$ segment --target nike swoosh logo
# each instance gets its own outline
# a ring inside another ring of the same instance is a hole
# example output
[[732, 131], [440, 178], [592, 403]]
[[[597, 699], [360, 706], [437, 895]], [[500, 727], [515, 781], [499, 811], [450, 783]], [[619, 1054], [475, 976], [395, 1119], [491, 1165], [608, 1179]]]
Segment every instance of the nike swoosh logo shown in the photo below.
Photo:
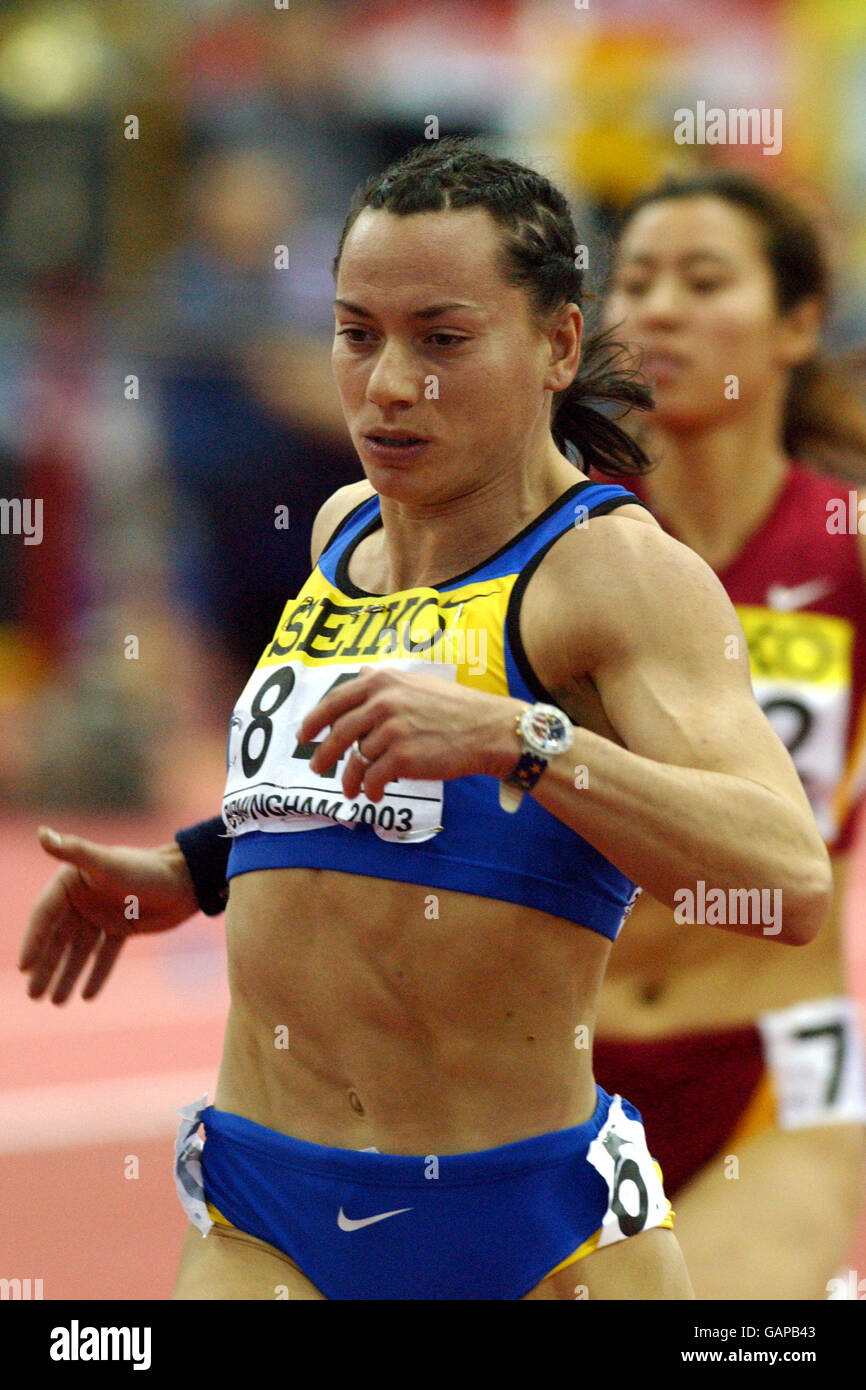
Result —
[[389, 1218], [401, 1213], [412, 1210], [412, 1208], [404, 1208], [377, 1214], [366, 1218], [358, 1219], [352, 1219], [346, 1216], [341, 1205], [337, 1220], [338, 1227], [344, 1231], [353, 1231]]
[[475, 592], [462, 598], [455, 598], [449, 601], [442, 599], [439, 604], [439, 608], [448, 609], [470, 602], [476, 599], [485, 598], [504, 591], [504, 586], [500, 585], [495, 588]]
[[769, 607], [781, 611], [793, 611], [816, 601], [831, 591], [832, 585], [828, 579], [822, 578], [792, 586], [773, 584], [768, 588], [766, 596]]

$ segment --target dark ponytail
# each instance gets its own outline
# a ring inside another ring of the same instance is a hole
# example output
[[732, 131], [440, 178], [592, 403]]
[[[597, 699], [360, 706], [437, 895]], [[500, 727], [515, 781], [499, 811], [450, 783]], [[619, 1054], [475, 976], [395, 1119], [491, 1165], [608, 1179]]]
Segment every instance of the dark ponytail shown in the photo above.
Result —
[[[450, 138], [417, 146], [383, 172], [360, 185], [351, 202], [334, 261], [335, 276], [348, 232], [363, 209], [384, 210], [396, 215], [483, 207], [501, 229], [500, 246], [503, 274], [508, 282], [524, 289], [539, 324], [567, 303], [582, 304], [583, 274], [576, 253], [580, 243], [566, 199], [556, 187], [534, 170], [508, 159], [489, 155], [464, 138]], [[652, 393], [630, 364], [627, 350], [606, 332], [588, 340], [576, 381], [554, 398], [551, 427], [557, 446], [566, 453], [568, 444], [579, 453], [582, 467], [613, 476], [642, 474], [651, 466], [639, 444], [616, 421], [630, 409], [651, 409]]]
[[591, 336], [584, 346], [580, 370], [572, 385], [554, 400], [552, 432], [558, 447], [565, 452], [569, 442], [579, 450], [583, 472], [595, 471], [610, 475], [638, 475], [647, 472], [650, 463], [640, 444], [616, 423], [608, 412], [611, 407], [621, 415], [631, 409], [650, 410], [653, 404], [651, 389], [628, 360], [623, 346], [612, 338], [612, 330]]
[[[764, 252], [774, 278], [779, 309], [784, 312], [806, 299], [815, 298], [826, 308], [830, 300], [831, 274], [822, 240], [813, 218], [789, 196], [749, 175], [726, 170], [667, 179], [629, 203], [619, 219], [618, 236], [643, 207], [670, 199], [707, 196], [718, 198], [748, 213], [763, 236]], [[866, 482], [866, 415], [862, 391], [863, 354], [832, 360], [821, 351], [792, 371], [783, 420], [784, 447], [791, 456], [854, 482]], [[860, 390], [854, 372], [860, 366]]]

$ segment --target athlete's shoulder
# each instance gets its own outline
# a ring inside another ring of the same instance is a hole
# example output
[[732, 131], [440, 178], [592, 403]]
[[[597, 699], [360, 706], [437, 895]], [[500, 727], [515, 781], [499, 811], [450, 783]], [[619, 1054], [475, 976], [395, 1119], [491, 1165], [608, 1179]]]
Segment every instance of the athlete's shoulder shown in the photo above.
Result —
[[[591, 509], [594, 504], [598, 509], [584, 519], [595, 522], [604, 518], [616, 517], [622, 520], [643, 522], [655, 529], [661, 529], [658, 522], [652, 513], [642, 492], [640, 475], [633, 477], [624, 476], [610, 477], [593, 470], [587, 474], [576, 470], [579, 481], [593, 486], [577, 492], [574, 505], [584, 513], [586, 508], [581, 506], [585, 499]], [[620, 491], [607, 499], [593, 503], [594, 489], [612, 486]]]
[[626, 523], [637, 522], [645, 524], [657, 531], [662, 531], [660, 524], [646, 506], [639, 502], [624, 501], [612, 509], [592, 519], [594, 525], [601, 521], [618, 520]]
[[585, 524], [573, 527], [559, 556], [560, 561], [579, 565], [581, 574], [591, 581], [594, 590], [606, 589], [616, 603], [631, 586], [651, 591], [658, 583], [665, 589], [678, 583], [704, 579], [715, 589], [724, 590], [710, 567], [694, 550], [668, 533], [651, 514], [642, 507], [629, 504], [597, 517], [590, 516]]
[[706, 621], [727, 623], [726, 631], [737, 630], [732, 605], [715, 572], [690, 548], [669, 534], [642, 507], [624, 507], [574, 526], [551, 547], [532, 582], [536, 589], [534, 607], [551, 613], [553, 626], [577, 634], [583, 649], [590, 637], [605, 651], [613, 646], [643, 644], [663, 627], [670, 629], [682, 624], [698, 627]]
[[314, 521], [311, 538], [311, 562], [314, 566], [336, 530], [349, 513], [362, 503], [375, 494], [375, 490], [365, 477], [356, 482], [340, 487], [321, 506]]
[[[544, 566], [550, 574], [573, 583], [577, 572], [584, 576], [603, 573], [633, 564], [639, 566], [657, 555], [662, 556], [669, 550], [672, 539], [649, 510], [641, 502], [624, 501], [612, 508], [608, 502], [600, 513], [581, 514], [570, 527], [559, 536], [544, 557]], [[679, 549], [679, 543], [674, 542], [674, 549]]]

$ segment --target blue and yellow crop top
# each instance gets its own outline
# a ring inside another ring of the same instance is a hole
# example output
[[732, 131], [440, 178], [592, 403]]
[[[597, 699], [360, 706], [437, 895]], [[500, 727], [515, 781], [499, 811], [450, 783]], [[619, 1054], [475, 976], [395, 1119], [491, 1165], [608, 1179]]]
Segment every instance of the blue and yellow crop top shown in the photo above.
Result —
[[567, 919], [614, 940], [639, 890], [600, 853], [526, 794], [515, 814], [501, 809], [497, 779], [479, 774], [440, 782], [399, 779], [389, 784], [380, 802], [342, 796], [343, 759], [324, 776], [311, 773], [309, 762], [316, 744], [299, 745], [296, 734], [303, 716], [335, 684], [355, 676], [367, 663], [384, 661], [505, 696], [556, 703], [530, 667], [519, 636], [519, 609], [526, 585], [550, 546], [573, 526], [638, 499], [618, 485], [580, 481], [487, 560], [444, 584], [376, 596], [357, 588], [348, 577], [349, 558], [361, 540], [382, 525], [378, 494], [362, 502], [342, 520], [298, 597], [287, 604], [275, 634], [247, 684], [231, 717], [227, 751], [228, 774], [222, 814], [232, 840], [227, 877], [265, 868], [322, 868], [459, 891], [521, 904]]

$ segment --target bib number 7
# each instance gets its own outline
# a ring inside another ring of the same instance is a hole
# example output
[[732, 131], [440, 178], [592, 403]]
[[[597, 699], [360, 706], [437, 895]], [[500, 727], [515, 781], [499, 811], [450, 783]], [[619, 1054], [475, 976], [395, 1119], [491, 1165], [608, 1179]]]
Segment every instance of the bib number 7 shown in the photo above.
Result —
[[778, 1123], [784, 1130], [845, 1121], [860, 1122], [866, 1117], [866, 1081], [857, 1007], [853, 1000], [843, 997], [829, 997], [804, 1002], [762, 1015], [758, 1023], [776, 1102]]

